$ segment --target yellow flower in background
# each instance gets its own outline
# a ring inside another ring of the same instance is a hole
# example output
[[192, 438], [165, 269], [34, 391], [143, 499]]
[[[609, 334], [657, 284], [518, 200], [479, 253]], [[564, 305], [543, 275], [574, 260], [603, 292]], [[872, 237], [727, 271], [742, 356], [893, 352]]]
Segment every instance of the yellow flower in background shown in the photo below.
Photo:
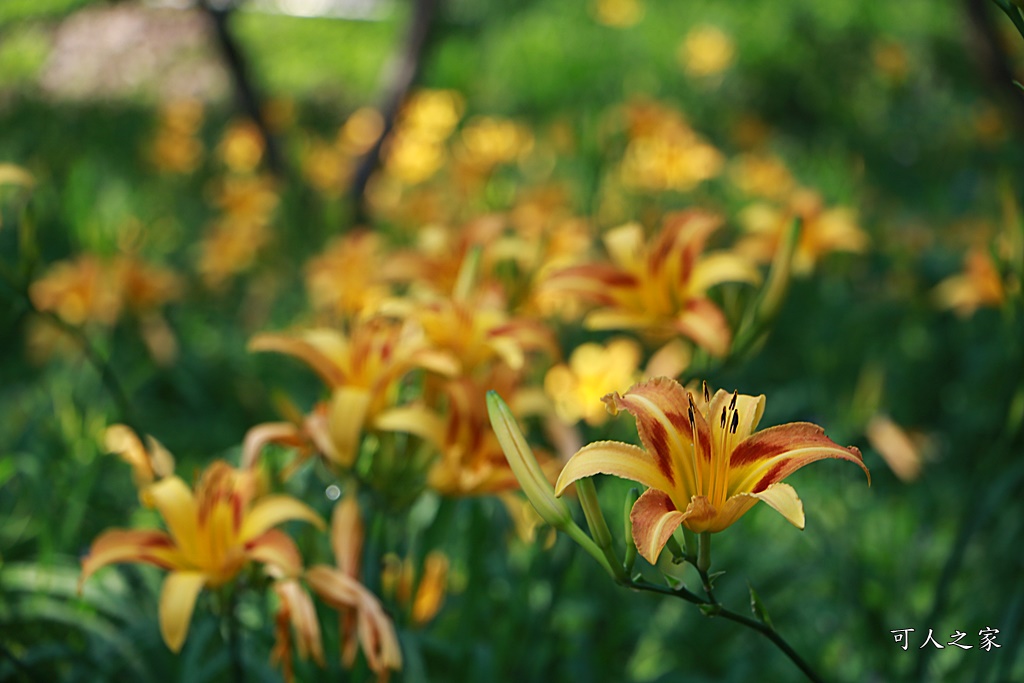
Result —
[[971, 315], [980, 307], [1000, 307], [1006, 298], [1006, 290], [997, 266], [990, 253], [986, 249], [974, 248], [965, 255], [963, 271], [959, 274], [948, 277], [937, 285], [933, 291], [933, 299], [940, 308], [951, 309], [961, 316], [966, 317]]
[[110, 529], [99, 536], [82, 562], [80, 585], [101, 567], [114, 563], [140, 562], [171, 570], [164, 581], [160, 599], [160, 628], [165, 643], [174, 652], [179, 652], [186, 637], [197, 596], [204, 587], [215, 588], [231, 581], [251, 562], [263, 563], [271, 574], [285, 577], [298, 575], [302, 569], [301, 559], [293, 541], [275, 526], [290, 520], [303, 520], [322, 527], [323, 523], [319, 516], [303, 503], [284, 495], [257, 496], [257, 483], [253, 472], [235, 469], [223, 461], [215, 461], [203, 472], [194, 492], [177, 476], [167, 476], [145, 487], [141, 492], [144, 501], [159, 511], [169, 531]]
[[51, 311], [69, 324], [80, 325], [91, 322], [109, 325], [115, 323], [121, 312], [123, 301], [118, 291], [110, 285], [110, 268], [96, 256], [85, 254], [73, 260], [59, 262], [51, 266], [45, 274], [30, 285], [29, 294], [34, 306], [40, 310]]
[[761, 499], [800, 529], [804, 526], [803, 506], [794, 489], [781, 481], [806, 464], [828, 458], [847, 460], [860, 466], [870, 478], [860, 453], [855, 447], [842, 448], [826, 437], [821, 427], [805, 422], [786, 424], [754, 432], [764, 410], [765, 398], [718, 391], [712, 396], [706, 387], [696, 396], [671, 379], [658, 378], [636, 385], [624, 394], [613, 393], [603, 399], [613, 415], [624, 409], [635, 417], [642, 447], [610, 441], [592, 443], [579, 450], [566, 465], [556, 482], [556, 495], [578, 479], [603, 473], [636, 481], [649, 487], [633, 506], [630, 516], [633, 534], [639, 553], [653, 565], [672, 532], [682, 524], [694, 532], [720, 532], [731, 525]]
[[492, 117], [477, 117], [467, 122], [460, 135], [460, 145], [455, 149], [461, 161], [484, 172], [491, 170], [496, 165], [514, 162], [522, 155], [530, 151], [535, 143], [532, 132], [525, 126], [514, 121]]
[[385, 556], [381, 580], [383, 593], [393, 596], [398, 604], [410, 610], [410, 618], [413, 626], [421, 626], [432, 620], [440, 610], [448, 590], [449, 559], [444, 553], [435, 550], [428, 553], [424, 559], [418, 583], [415, 574], [415, 564], [411, 556], [403, 559], [393, 554]]
[[784, 162], [773, 154], [740, 154], [730, 162], [729, 179], [740, 192], [750, 196], [781, 200], [789, 196], [796, 187], [796, 182]]
[[384, 120], [380, 112], [371, 107], [361, 107], [351, 114], [339, 130], [336, 141], [335, 146], [339, 151], [347, 156], [353, 157], [362, 155], [368, 152], [377, 141], [384, 130]]
[[386, 173], [408, 185], [415, 185], [428, 179], [438, 171], [447, 159], [447, 152], [443, 144], [451, 134], [461, 117], [464, 104], [461, 95], [453, 91], [437, 90], [424, 90], [412, 94], [403, 107], [394, 131], [388, 143], [383, 164]]
[[718, 27], [711, 25], [700, 25], [691, 29], [684, 38], [677, 51], [677, 59], [686, 73], [694, 78], [704, 78], [720, 74], [732, 64], [735, 53], [735, 47], [732, 38]]
[[594, 0], [592, 7], [592, 13], [596, 21], [600, 24], [614, 28], [627, 28], [636, 24], [643, 18], [645, 10], [641, 0]]
[[690, 191], [703, 182], [719, 175], [724, 165], [724, 158], [720, 151], [708, 143], [695, 132], [678, 112], [656, 103], [633, 104], [626, 110], [629, 121], [629, 140], [619, 170], [620, 177], [625, 186], [650, 191]]
[[865, 434], [872, 447], [879, 453], [896, 476], [903, 482], [913, 482], [919, 477], [922, 467], [922, 460], [920, 438], [917, 443], [906, 431], [886, 415], [879, 414], [872, 417], [867, 425]]
[[185, 174], [193, 172], [201, 163], [204, 150], [198, 135], [204, 116], [204, 106], [199, 100], [181, 100], [171, 102], [162, 106], [158, 116], [158, 128], [150, 144], [149, 157], [154, 166], [160, 171]]
[[210, 226], [201, 242], [197, 268], [206, 286], [212, 289], [220, 288], [233, 277], [247, 270], [253, 266], [259, 253], [269, 241], [271, 236], [269, 225], [280, 200], [276, 186], [271, 178], [253, 176], [249, 177], [228, 177], [213, 186], [213, 202], [221, 211], [220, 217]]
[[637, 380], [641, 353], [640, 345], [630, 339], [619, 338], [602, 345], [594, 343], [584, 343], [574, 349], [567, 364], [556, 365], [547, 372], [544, 382], [544, 389], [554, 402], [558, 417], [568, 423], [574, 423], [582, 419], [592, 426], [603, 424], [608, 418], [608, 412], [600, 402], [601, 397], [615, 391], [624, 391]]
[[650, 239], [645, 238], [643, 228], [637, 224], [627, 224], [606, 233], [604, 242], [611, 261], [572, 266], [552, 273], [545, 282], [545, 287], [574, 294], [598, 307], [584, 318], [587, 329], [631, 329], [651, 339], [663, 341], [682, 335], [716, 356], [727, 354], [731, 340], [731, 332], [722, 310], [707, 297], [707, 291], [715, 285], [727, 282], [757, 283], [761, 275], [747, 259], [726, 251], [703, 254], [706, 239], [722, 224], [718, 215], [693, 210], [667, 216], [661, 230]]
[[801, 219], [800, 234], [793, 257], [792, 267], [795, 273], [805, 275], [811, 272], [822, 258], [833, 252], [862, 253], [868, 248], [868, 236], [859, 226], [855, 210], [845, 207], [825, 208], [819, 194], [809, 190], [801, 190], [791, 195], [788, 208], [784, 209], [762, 202], [752, 204], [739, 211], [738, 220], [745, 233], [736, 246], [736, 251], [758, 262], [771, 262], [795, 216]]
[[373, 311], [390, 296], [391, 289], [388, 283], [388, 273], [394, 269], [389, 266], [378, 234], [370, 231], [357, 231], [332, 240], [321, 253], [306, 264], [305, 273], [305, 284], [312, 306], [319, 311], [328, 311], [342, 320], [347, 320]]
[[235, 121], [227, 127], [216, 150], [218, 157], [231, 172], [241, 174], [248, 174], [256, 171], [263, 157], [265, 142], [259, 129], [254, 122], [247, 120]]

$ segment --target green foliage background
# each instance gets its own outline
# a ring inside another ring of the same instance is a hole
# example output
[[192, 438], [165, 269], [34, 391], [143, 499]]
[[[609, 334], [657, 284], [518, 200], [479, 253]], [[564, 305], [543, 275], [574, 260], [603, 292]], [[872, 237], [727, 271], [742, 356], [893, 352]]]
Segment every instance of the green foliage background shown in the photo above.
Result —
[[[558, 160], [557, 174], [571, 184], [579, 215], [596, 214], [609, 154], [600, 130], [603, 111], [638, 94], [674, 104], [716, 146], [735, 153], [729, 131], [745, 115], [755, 114], [773, 130], [770, 145], [801, 182], [819, 190], [829, 203], [856, 207], [873, 244], [867, 254], [831, 256], [811, 278], [796, 281], [772, 335], [756, 356], [708, 376], [710, 384], [769, 396], [763, 425], [806, 419], [824, 425], [835, 442], [860, 445], [874, 478], [868, 489], [849, 466], [824, 463], [793, 477], [809, 514], [802, 534], [761, 508], [715, 540], [715, 566], [726, 569], [718, 597], [736, 609], [744, 606], [749, 581], [767, 603], [776, 626], [831, 681], [1024, 681], [1020, 642], [1024, 612], [1023, 514], [1024, 316], [1019, 298], [963, 319], [933, 305], [933, 286], [958, 270], [974, 225], [1001, 227], [1000, 186], [1020, 200], [1024, 159], [1018, 104], [984, 78], [964, 17], [964, 3], [777, 0], [646, 2], [641, 22], [623, 30], [599, 25], [584, 2], [448, 3], [421, 79], [423, 86], [458, 90], [472, 113], [514, 117], [538, 129], [568, 119], [580, 143], [575, 153]], [[155, 626], [160, 573], [132, 565], [102, 572], [77, 596], [78, 559], [103, 528], [155, 524], [139, 507], [128, 469], [100, 451], [99, 438], [107, 425], [122, 418], [95, 370], [76, 356], [28, 362], [25, 331], [33, 316], [14, 286], [4, 286], [0, 311], [0, 680], [227, 680], [228, 664], [215, 619], [200, 607], [181, 657], [168, 653]], [[440, 500], [429, 495], [409, 512], [383, 513], [383, 527], [413, 529], [412, 555], [440, 547], [451, 556], [457, 584], [437, 619], [421, 630], [400, 623], [406, 667], [396, 681], [792, 681], [799, 674], [767, 641], [682, 603], [620, 589], [564, 537], [550, 549], [515, 541], [505, 509], [494, 499]], [[82, 252], [114, 254], [129, 218], [144, 226], [146, 256], [187, 272], [202, 227], [212, 216], [203, 190], [213, 170], [170, 179], [151, 170], [144, 153], [155, 126], [154, 94], [75, 103], [46, 95], [38, 85], [56, 27], [80, 10], [106, 6], [102, 1], [5, 2], [0, 5], [0, 160], [30, 169], [38, 184], [28, 204], [4, 189], [0, 255], [9, 272], [36, 276], [46, 265]], [[300, 265], [347, 226], [346, 207], [296, 182], [286, 187], [274, 227], [276, 245], [251, 274], [214, 297], [196, 285], [166, 311], [182, 350], [170, 368], [154, 366], [131, 321], [88, 333], [130, 396], [133, 419], [177, 455], [181, 474], [196, 471], [215, 457], [236, 458], [245, 430], [275, 417], [274, 392], [315, 397], [316, 384], [294, 364], [244, 351], [253, 333], [292, 325], [305, 308]], [[233, 23], [263, 92], [296, 101], [300, 130], [328, 135], [356, 107], [376, 101], [380, 71], [403, 30], [406, 8], [396, 7], [377, 22], [289, 18], [243, 11]], [[863, 426], [877, 410], [931, 440], [921, 479], [901, 483], [866, 442]], [[736, 62], [714, 86], [685, 79], [674, 58], [680, 38], [697, 23], [714, 23], [735, 38]], [[278, 680], [267, 659], [272, 637], [264, 606], [255, 599], [240, 614], [246, 629], [245, 660], [252, 680]], [[636, 197], [633, 209], [639, 217], [698, 202], [734, 210], [728, 189], [712, 184], [691, 193]], [[958, 629], [976, 646], [979, 629], [1000, 628], [999, 650], [917, 649], [930, 628], [943, 643]], [[899, 83], [883, 77], [870, 57], [878, 42], [898, 43], [908, 56], [908, 76]], [[979, 139], [971, 122], [983, 106], [1001, 107], [1008, 132], [997, 144]], [[628, 483], [606, 478], [597, 482], [607, 516], [617, 531]], [[265, 276], [282, 284], [268, 311], [248, 310], [247, 285]], [[213, 103], [201, 133], [209, 150], [234, 112], [227, 100]], [[504, 210], [521, 181], [504, 175], [481, 201], [485, 209]], [[300, 665], [300, 679], [365, 680], [365, 669], [344, 674], [332, 648], [328, 673]], [[33, 261], [11, 226], [30, 223], [39, 255]], [[1024, 42], [993, 12], [1013, 60]], [[907, 652], [894, 643], [890, 629], [916, 628]], [[593, 438], [629, 437], [630, 427], [620, 420]], [[312, 471], [298, 487], [322, 491], [323, 472]], [[303, 140], [295, 132], [284, 140], [293, 159]]]

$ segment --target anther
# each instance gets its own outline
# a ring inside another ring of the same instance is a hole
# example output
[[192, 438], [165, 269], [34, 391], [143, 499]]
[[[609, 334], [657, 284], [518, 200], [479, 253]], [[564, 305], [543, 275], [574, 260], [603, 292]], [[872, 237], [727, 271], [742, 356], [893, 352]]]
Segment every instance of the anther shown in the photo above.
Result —
[[727, 421], [726, 409], [727, 408], [723, 407], [721, 417], [720, 425], [722, 429], [725, 429]]
[[738, 416], [738, 412], [734, 412], [730, 427], [730, 431], [733, 435], [737, 432], [739, 420]]
[[729, 410], [735, 410], [737, 402], [738, 395], [738, 391], [734, 391], [734, 393], [731, 401], [729, 406]]
[[710, 403], [710, 395], [708, 387], [706, 380], [702, 381], [703, 394], [705, 403]]

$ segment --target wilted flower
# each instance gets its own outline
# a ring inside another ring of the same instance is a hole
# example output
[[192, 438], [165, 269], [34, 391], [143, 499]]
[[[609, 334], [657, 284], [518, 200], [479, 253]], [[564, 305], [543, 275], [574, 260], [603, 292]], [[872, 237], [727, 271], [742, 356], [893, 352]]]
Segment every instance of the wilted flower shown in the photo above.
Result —
[[851, 461], [868, 473], [859, 451], [855, 447], [842, 448], [826, 437], [821, 427], [808, 423], [792, 423], [754, 432], [764, 410], [765, 398], [718, 391], [712, 397], [705, 384], [700, 395], [695, 396], [672, 379], [658, 378], [632, 387], [625, 395], [611, 394], [603, 399], [613, 414], [623, 409], [634, 415], [643, 447], [609, 441], [592, 443], [579, 450], [564, 467], [555, 488], [559, 495], [574, 481], [600, 473], [611, 474], [640, 482], [650, 488], [634, 504], [631, 514], [633, 536], [640, 554], [653, 564], [674, 530], [681, 524], [695, 532], [719, 532], [730, 526], [761, 499], [800, 529], [804, 526], [803, 506], [794, 489], [781, 481], [802, 466], [827, 457]]

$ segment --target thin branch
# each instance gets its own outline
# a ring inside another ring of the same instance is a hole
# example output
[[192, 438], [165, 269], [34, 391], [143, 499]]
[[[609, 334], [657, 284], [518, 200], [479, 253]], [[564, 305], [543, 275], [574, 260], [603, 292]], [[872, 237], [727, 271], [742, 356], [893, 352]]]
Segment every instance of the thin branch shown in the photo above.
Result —
[[367, 218], [365, 199], [365, 190], [370, 177], [378, 165], [383, 147], [392, 132], [400, 109], [420, 72], [439, 6], [441, 0], [414, 0], [413, 12], [409, 22], [405, 39], [386, 73], [384, 91], [380, 108], [384, 123], [381, 133], [373, 147], [363, 156], [355, 172], [349, 192], [352, 202], [356, 223], [365, 223]]
[[215, 6], [208, 0], [201, 0], [200, 5], [211, 18], [219, 49], [230, 74], [238, 103], [245, 114], [257, 127], [264, 142], [268, 167], [274, 175], [281, 177], [285, 175], [285, 163], [276, 138], [271, 131], [262, 110], [261, 99], [252, 81], [247, 61], [229, 28], [228, 22], [235, 5], [231, 3]]

